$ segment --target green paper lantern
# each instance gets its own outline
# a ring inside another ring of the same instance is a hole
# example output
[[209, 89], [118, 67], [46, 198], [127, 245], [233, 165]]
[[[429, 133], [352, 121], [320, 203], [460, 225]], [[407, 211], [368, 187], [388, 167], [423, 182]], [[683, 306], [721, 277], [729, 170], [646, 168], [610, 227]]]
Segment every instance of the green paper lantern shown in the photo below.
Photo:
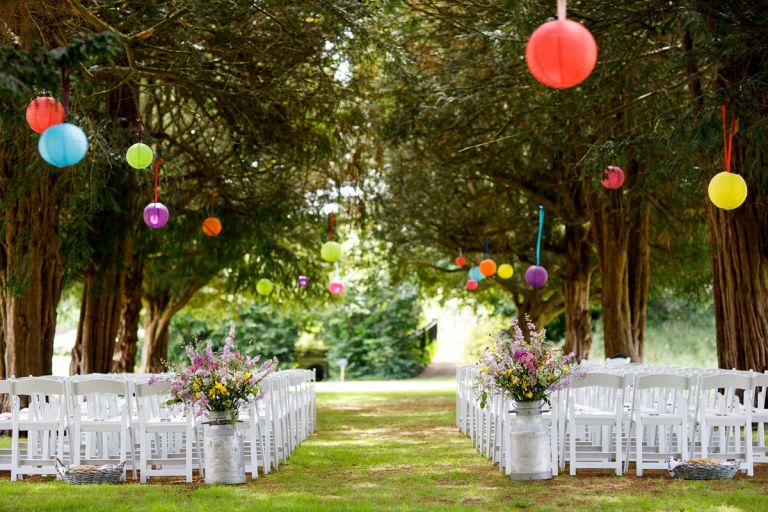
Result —
[[270, 295], [274, 288], [274, 285], [272, 281], [265, 278], [261, 278], [257, 283], [257, 292], [261, 295], [265, 296]]
[[342, 253], [342, 249], [341, 245], [337, 242], [333, 241], [329, 241], [324, 243], [321, 249], [321, 255], [322, 259], [326, 261], [331, 263], [335, 262], [340, 259]]
[[136, 143], [129, 148], [126, 153], [126, 159], [128, 164], [135, 169], [144, 169], [152, 163], [154, 157], [152, 149], [148, 145], [141, 143]]

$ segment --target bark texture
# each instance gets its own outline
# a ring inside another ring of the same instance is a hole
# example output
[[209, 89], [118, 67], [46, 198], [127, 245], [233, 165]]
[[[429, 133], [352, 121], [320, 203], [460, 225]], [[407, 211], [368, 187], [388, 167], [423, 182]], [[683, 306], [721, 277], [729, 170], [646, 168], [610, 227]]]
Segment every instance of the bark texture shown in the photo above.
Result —
[[564, 349], [564, 353], [574, 352], [576, 361], [588, 358], [592, 340], [592, 327], [590, 307], [590, 284], [592, 271], [591, 252], [591, 245], [588, 240], [589, 234], [588, 229], [580, 225], [573, 226], [566, 225], [566, 248], [565, 267], [563, 273], [563, 300], [565, 309], [566, 335]]
[[143, 262], [129, 251], [130, 256], [124, 276], [124, 287], [123, 298], [121, 306], [120, 321], [116, 338], [112, 363], [112, 371], [119, 373], [130, 373], [134, 371], [136, 364], [136, 358], [138, 339], [138, 328], [142, 303]]

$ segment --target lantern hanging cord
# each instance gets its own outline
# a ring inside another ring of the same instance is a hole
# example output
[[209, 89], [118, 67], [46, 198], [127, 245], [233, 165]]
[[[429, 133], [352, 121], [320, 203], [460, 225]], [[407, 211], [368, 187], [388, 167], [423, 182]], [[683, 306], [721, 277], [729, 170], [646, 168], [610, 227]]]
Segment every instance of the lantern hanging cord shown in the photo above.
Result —
[[559, 21], [564, 21], [566, 18], [566, 0], [557, 0], [557, 17]]
[[724, 152], [724, 161], [727, 173], [731, 171], [731, 161], [733, 140], [733, 136], [737, 130], [737, 124], [735, 116], [732, 112], [731, 117], [731, 125], [729, 129], [728, 127], [726, 110], [726, 106], [724, 103], [722, 106], [723, 130]]
[[485, 240], [485, 255], [487, 259], [489, 252], [489, 242], [487, 237]]
[[65, 118], [67, 114], [69, 107], [69, 101], [71, 93], [71, 83], [69, 69], [67, 66], [62, 66], [62, 89], [63, 93], [62, 100]]
[[334, 224], [335, 217], [335, 213], [331, 212], [329, 222], [330, 239], [332, 242], [333, 238]]
[[157, 203], [158, 201], [158, 186], [159, 168], [160, 164], [164, 161], [162, 158], [159, 158], [155, 160], [155, 170], [154, 193], [154, 202]]
[[142, 142], [143, 140], [144, 128], [143, 122], [139, 116], [136, 120], [137, 124], [137, 130], [138, 142]]
[[541, 204], [539, 207], [539, 227], [537, 240], [536, 255], [536, 266], [540, 266], [540, 252], [542, 235], [544, 219], [544, 209]]
[[210, 212], [212, 216], [214, 209], [214, 201], [215, 191], [212, 190], [211, 197], [211, 207]]

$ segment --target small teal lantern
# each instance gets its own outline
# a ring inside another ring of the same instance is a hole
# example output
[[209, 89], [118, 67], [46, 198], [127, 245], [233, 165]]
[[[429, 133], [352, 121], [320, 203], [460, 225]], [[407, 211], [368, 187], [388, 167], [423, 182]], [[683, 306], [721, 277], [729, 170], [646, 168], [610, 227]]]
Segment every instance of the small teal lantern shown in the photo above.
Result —
[[85, 134], [81, 128], [69, 123], [60, 123], [52, 126], [45, 130], [39, 140], [38, 147], [39, 152], [44, 161], [51, 165], [58, 167], [66, 167], [74, 165], [80, 162], [84, 157], [88, 150], [88, 140]]
[[468, 273], [469, 279], [478, 282], [478, 283], [484, 279], [484, 276], [480, 270], [481, 269], [477, 266], [472, 266]]

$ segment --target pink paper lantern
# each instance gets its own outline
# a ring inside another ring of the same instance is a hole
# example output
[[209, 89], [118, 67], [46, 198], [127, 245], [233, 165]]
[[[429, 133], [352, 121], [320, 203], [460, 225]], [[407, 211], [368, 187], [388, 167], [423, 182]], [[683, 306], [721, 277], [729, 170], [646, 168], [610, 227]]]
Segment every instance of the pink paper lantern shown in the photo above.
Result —
[[541, 83], [551, 87], [563, 89], [572, 87], [579, 84], [589, 76], [596, 63], [598, 49], [594, 38], [588, 29], [575, 21], [564, 19], [560, 19], [541, 24], [531, 36], [526, 46], [526, 61], [531, 74]]
[[526, 282], [532, 287], [536, 288], [545, 285], [548, 279], [548, 274], [545, 268], [540, 266], [532, 265], [527, 270], [525, 276]]
[[153, 229], [159, 229], [166, 225], [169, 219], [169, 211], [166, 206], [158, 202], [148, 203], [143, 212], [143, 218], [146, 225]]
[[469, 291], [475, 291], [478, 287], [478, 283], [477, 281], [473, 279], [469, 279], [466, 283], [466, 289]]
[[604, 177], [602, 181], [602, 186], [608, 189], [618, 189], [623, 185], [625, 177], [624, 173], [622, 169], [616, 166], [608, 166], [604, 172]]
[[332, 295], [337, 296], [341, 294], [344, 290], [344, 285], [341, 281], [337, 280], [332, 280], [328, 286], [329, 291]]

